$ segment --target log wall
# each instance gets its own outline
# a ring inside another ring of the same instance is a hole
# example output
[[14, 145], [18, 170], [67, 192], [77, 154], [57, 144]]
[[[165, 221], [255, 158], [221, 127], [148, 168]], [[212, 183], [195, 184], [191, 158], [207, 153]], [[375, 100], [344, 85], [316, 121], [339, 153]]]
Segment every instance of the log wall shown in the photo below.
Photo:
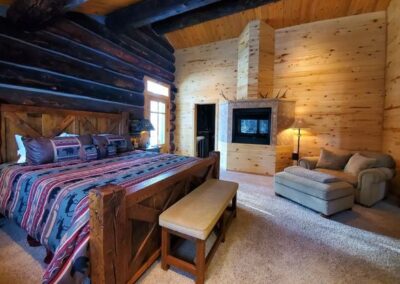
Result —
[[[301, 155], [318, 155], [320, 147], [335, 147], [354, 150], [366, 150], [381, 151], [382, 147], [383, 110], [385, 88], [384, 84], [386, 27], [386, 19], [385, 12], [378, 12], [295, 26], [275, 31], [274, 91], [267, 96], [297, 101], [296, 114], [312, 124], [311, 128], [302, 138]], [[176, 51], [176, 83], [179, 90], [176, 101], [177, 105], [177, 118], [176, 141], [178, 154], [194, 155], [194, 104], [205, 102], [211, 103], [234, 99], [236, 95], [238, 44], [238, 38]], [[218, 149], [222, 152], [226, 151], [227, 145], [219, 142]], [[221, 157], [222, 165], [224, 157], [222, 153]]]
[[400, 13], [400, 0], [392, 0], [387, 12], [388, 22], [387, 54], [386, 69], [386, 91], [384, 117], [384, 127], [383, 150], [391, 155], [395, 158], [397, 166], [397, 175], [391, 186], [391, 192], [397, 196], [400, 201], [400, 21], [399, 17]]
[[166, 43], [164, 39], [146, 35], [140, 31], [131, 31], [135, 36], [114, 33], [98, 22], [82, 14], [71, 13], [57, 19], [44, 29], [34, 32], [28, 32], [18, 29], [4, 18], [0, 18], [0, 100], [9, 103], [64, 108], [70, 108], [97, 111], [110, 112], [131, 111], [138, 117], [143, 116], [144, 99], [143, 95], [144, 85], [143, 79], [145, 75], [170, 84], [174, 82], [174, 64], [175, 58], [172, 50], [165, 47]]

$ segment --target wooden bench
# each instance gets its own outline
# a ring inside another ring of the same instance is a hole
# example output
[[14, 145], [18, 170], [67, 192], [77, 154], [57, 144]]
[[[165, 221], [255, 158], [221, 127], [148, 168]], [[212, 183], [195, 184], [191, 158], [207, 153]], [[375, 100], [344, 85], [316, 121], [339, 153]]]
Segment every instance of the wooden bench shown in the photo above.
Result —
[[[195, 276], [197, 284], [204, 283], [205, 277], [205, 271], [213, 256], [220, 242], [224, 242], [225, 237], [226, 225], [230, 223], [232, 217], [236, 217], [236, 194], [238, 187], [238, 183], [213, 179], [209, 179], [189, 194], [161, 214], [159, 218], [159, 223], [162, 228], [162, 252], [161, 265], [163, 270], [168, 270], [170, 265], [174, 266], [190, 273]], [[171, 234], [187, 240], [195, 241], [196, 251], [195, 263], [185, 261], [170, 254], [170, 246]], [[206, 241], [214, 228], [219, 232], [216, 240], [208, 255], [206, 257]], [[227, 210], [229, 214], [224, 214]]]

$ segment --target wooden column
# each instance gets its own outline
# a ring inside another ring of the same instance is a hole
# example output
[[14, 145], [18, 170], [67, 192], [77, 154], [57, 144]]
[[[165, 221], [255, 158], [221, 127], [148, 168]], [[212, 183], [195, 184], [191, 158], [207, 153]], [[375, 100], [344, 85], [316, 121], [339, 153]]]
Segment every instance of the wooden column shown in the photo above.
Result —
[[272, 93], [273, 85], [274, 55], [274, 36], [275, 32], [273, 28], [268, 25], [264, 22], [259, 20], [256, 20], [249, 23], [239, 37], [238, 56], [238, 70], [237, 93], [237, 99], [254, 99], [262, 97], [264, 98], [268, 96], [268, 94]]
[[125, 190], [121, 187], [111, 185], [98, 189], [94, 189], [89, 193], [90, 205], [90, 258], [97, 261], [91, 261], [91, 277], [92, 283], [101, 284], [105, 283], [109, 284], [126, 283], [129, 258], [128, 243], [130, 235], [126, 234], [127, 228]]

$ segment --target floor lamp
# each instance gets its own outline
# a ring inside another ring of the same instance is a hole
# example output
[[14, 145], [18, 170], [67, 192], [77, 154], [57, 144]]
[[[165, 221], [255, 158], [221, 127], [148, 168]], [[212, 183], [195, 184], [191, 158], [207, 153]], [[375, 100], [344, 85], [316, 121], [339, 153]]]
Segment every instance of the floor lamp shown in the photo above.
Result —
[[292, 129], [296, 129], [297, 131], [297, 153], [292, 153], [292, 160], [297, 161], [297, 165], [299, 164], [300, 154], [300, 145], [301, 133], [301, 129], [304, 129], [309, 127], [309, 125], [301, 118], [297, 118], [291, 127]]

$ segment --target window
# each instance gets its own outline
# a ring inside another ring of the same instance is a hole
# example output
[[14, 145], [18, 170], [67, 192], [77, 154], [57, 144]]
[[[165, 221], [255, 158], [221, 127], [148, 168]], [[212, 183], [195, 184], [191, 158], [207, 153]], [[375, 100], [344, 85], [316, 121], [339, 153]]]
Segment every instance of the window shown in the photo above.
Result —
[[145, 81], [146, 85], [145, 96], [145, 116], [149, 118], [154, 128], [154, 130], [150, 132], [150, 145], [157, 145], [164, 146], [168, 145], [169, 141], [169, 135], [167, 135], [168, 128], [169, 114], [169, 98], [170, 88], [167, 84], [159, 83], [146, 77]]
[[150, 103], [150, 120], [155, 130], [150, 132], [150, 144], [153, 145], [164, 145], [165, 143], [166, 125], [166, 105], [164, 102], [160, 102], [151, 100]]
[[149, 79], [148, 78], [146, 87], [147, 91], [151, 92], [151, 93], [164, 96], [169, 97], [169, 88], [163, 85]]

